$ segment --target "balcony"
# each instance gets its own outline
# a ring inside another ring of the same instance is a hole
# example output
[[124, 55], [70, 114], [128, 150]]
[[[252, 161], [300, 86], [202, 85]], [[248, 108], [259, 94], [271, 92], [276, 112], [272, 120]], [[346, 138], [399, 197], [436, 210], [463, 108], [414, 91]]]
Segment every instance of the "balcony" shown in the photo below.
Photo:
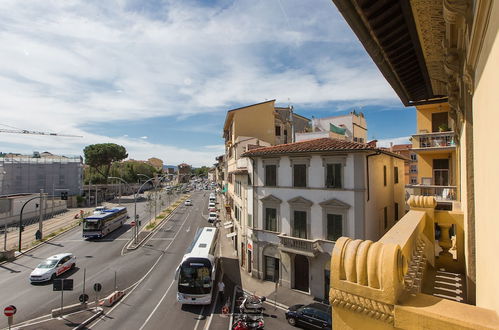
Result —
[[[496, 328], [499, 323], [498, 315], [493, 311], [461, 303], [466, 301], [465, 290], [456, 290], [457, 286], [466, 289], [465, 276], [464, 216], [461, 212], [443, 211], [435, 211], [436, 201], [434, 197], [424, 196], [411, 196], [408, 202], [411, 210], [401, 219], [377, 242], [358, 240], [342, 237], [336, 242], [331, 259], [331, 277], [330, 302], [333, 307], [333, 328], [362, 328], [397, 329], [434, 328], [476, 329]], [[449, 283], [445, 280], [455, 280], [457, 283]]]
[[406, 185], [406, 187], [412, 189], [412, 194], [415, 195], [426, 196], [430, 196], [435, 197], [436, 203], [450, 203], [457, 200], [457, 187], [455, 186], [426, 185], [423, 184], [415, 184], [411, 185]]
[[416, 134], [412, 136], [412, 140], [413, 146], [412, 150], [418, 152], [425, 151], [423, 152], [428, 152], [446, 150], [450, 150], [455, 149], [454, 135], [454, 131], [448, 131], [446, 132], [440, 132], [426, 133]]
[[320, 244], [319, 240], [311, 240], [294, 237], [289, 236], [282, 234], [278, 235], [280, 242], [279, 247], [282, 251], [294, 253], [303, 255], [311, 257], [315, 257], [317, 253], [321, 252]]

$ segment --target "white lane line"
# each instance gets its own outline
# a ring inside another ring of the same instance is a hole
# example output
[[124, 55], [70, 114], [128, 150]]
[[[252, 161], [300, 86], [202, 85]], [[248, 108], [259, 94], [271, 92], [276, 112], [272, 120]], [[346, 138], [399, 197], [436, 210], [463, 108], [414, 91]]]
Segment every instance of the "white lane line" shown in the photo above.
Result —
[[200, 312], [194, 328], [193, 330], [197, 330], [197, 328], [200, 322], [201, 318], [201, 317], [203, 313], [205, 306], [203, 306]]
[[[130, 290], [130, 292], [124, 296], [121, 300], [118, 301], [115, 306], [110, 309], [106, 314], [107, 315], [108, 315], [130, 296], [131, 294], [139, 285], [154, 269], [165, 254], [161, 254], [156, 261], [145, 275], [136, 282], [127, 288], [122, 291], [125, 291]], [[180, 227], [178, 232], [174, 235], [173, 239], [163, 251], [166, 252], [167, 250], [171, 245], [174, 241], [180, 231], [187, 220], [190, 213], [188, 213], [181, 226]], [[91, 325], [93, 326], [97, 325], [101, 320], [102, 320], [107, 317], [104, 315], [95, 321], [95, 323]], [[92, 327], [88, 326], [86, 326], [90, 329]], [[163, 227], [165, 223], [160, 226]], [[153, 236], [157, 234], [159, 231], [153, 235]]]
[[164, 294], [160, 300], [152, 311], [139, 329], [140, 330], [144, 329], [144, 328], [148, 322], [152, 317], [163, 301], [171, 288], [175, 281], [176, 280], [173, 280]]
[[147, 241], [159, 241], [163, 240], [165, 241], [169, 240], [173, 240], [173, 238], [152, 238]]

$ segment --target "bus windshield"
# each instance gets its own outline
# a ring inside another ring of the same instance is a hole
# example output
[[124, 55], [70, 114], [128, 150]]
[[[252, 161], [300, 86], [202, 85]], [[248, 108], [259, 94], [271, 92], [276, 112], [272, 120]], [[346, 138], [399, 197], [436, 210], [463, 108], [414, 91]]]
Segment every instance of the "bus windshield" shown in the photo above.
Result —
[[207, 260], [204, 262], [192, 262], [188, 260], [181, 264], [180, 270], [178, 286], [178, 292], [186, 294], [209, 294], [211, 291], [211, 266], [209, 261]]
[[99, 230], [101, 226], [101, 221], [100, 221], [96, 219], [85, 219], [83, 223], [83, 230]]

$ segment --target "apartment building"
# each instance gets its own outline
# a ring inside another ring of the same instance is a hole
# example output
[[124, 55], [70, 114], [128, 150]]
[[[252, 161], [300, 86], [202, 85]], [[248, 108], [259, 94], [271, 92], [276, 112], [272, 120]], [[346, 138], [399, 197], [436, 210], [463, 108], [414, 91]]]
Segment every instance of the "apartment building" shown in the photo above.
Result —
[[[410, 211], [377, 242], [361, 241], [343, 237], [337, 240], [332, 255], [330, 300], [333, 307], [333, 328], [412, 329], [416, 328], [499, 329], [499, 302], [497, 298], [499, 262], [495, 252], [499, 250], [496, 189], [499, 183], [497, 172], [498, 154], [491, 149], [491, 142], [499, 139], [499, 132], [495, 126], [499, 116], [495, 106], [499, 101], [497, 86], [499, 82], [499, 2], [490, 0], [460, 1], [382, 1], [332, 0], [405, 106], [418, 106], [418, 131], [413, 138], [413, 146], [418, 155], [418, 183], [443, 187], [450, 192], [428, 196], [420, 195], [409, 198]], [[457, 199], [450, 209], [437, 209], [439, 200], [451, 197]]]
[[312, 117], [311, 125], [305, 129], [305, 131], [296, 133], [296, 142], [310, 139], [327, 137], [332, 138], [343, 139], [354, 142], [365, 143], [367, 142], [367, 123], [363, 113], [354, 110], [348, 114], [344, 115], [321, 118], [316, 118]]
[[253, 200], [247, 196], [252, 196], [248, 175], [248, 159], [240, 157], [243, 153], [254, 148], [292, 142], [297, 130], [304, 130], [308, 124], [309, 119], [294, 113], [291, 106], [284, 108], [275, 106], [275, 99], [264, 102], [227, 111], [223, 134], [225, 141], [225, 153], [223, 161], [224, 170], [222, 188], [224, 203], [224, 209], [228, 218], [233, 222], [228, 225], [232, 231], [231, 236], [234, 248], [237, 252], [243, 268], [249, 271], [246, 252], [247, 241], [246, 230], [247, 225], [252, 223], [251, 214], [248, 214], [248, 205]]
[[253, 276], [266, 281], [277, 281], [283, 286], [299, 290], [321, 299], [328, 299], [331, 254], [336, 240], [345, 234], [356, 238], [377, 240], [403, 215], [404, 195], [404, 184], [402, 175], [404, 160], [401, 156], [372, 146], [338, 139], [321, 138], [288, 144], [252, 149], [241, 155], [249, 160], [246, 164], [251, 183], [247, 194], [253, 194], [248, 213], [252, 220], [246, 230], [248, 265], [252, 263], [251, 272]]

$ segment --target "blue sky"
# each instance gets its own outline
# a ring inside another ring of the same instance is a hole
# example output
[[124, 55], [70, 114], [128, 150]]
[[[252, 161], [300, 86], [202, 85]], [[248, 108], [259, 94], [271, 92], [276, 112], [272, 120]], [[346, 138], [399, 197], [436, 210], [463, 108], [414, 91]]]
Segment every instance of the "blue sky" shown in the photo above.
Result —
[[84, 138], [61, 138], [30, 135], [2, 134], [0, 151], [29, 153], [34, 150], [65, 154], [79, 155], [87, 144], [110, 142], [124, 145], [133, 159], [162, 158], [167, 164], [190, 163], [196, 166], [213, 164], [215, 156], [223, 153], [222, 126], [227, 110], [272, 99], [282, 106], [292, 104], [296, 112], [308, 117], [321, 117], [344, 114], [354, 109], [363, 111], [367, 117], [369, 138], [376, 138], [386, 145], [391, 141], [403, 144], [415, 130], [415, 110], [404, 108], [330, 0], [303, 1], [297, 0], [144, 1], [140, 0], [93, 1], [79, 0], [49, 2], [5, 0], [0, 3], [0, 41], [3, 47], [0, 57], [0, 124], [25, 129], [80, 135]]

